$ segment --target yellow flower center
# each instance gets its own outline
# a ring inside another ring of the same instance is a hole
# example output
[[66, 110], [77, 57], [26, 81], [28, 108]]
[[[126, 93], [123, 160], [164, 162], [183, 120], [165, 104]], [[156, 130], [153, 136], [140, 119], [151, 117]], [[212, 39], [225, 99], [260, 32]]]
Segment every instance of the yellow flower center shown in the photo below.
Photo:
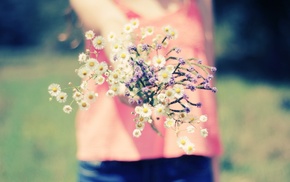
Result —
[[181, 140], [180, 143], [181, 145], [185, 145], [186, 143], [186, 141], [185, 140]]
[[165, 94], [169, 97], [172, 96], [172, 92], [170, 91], [169, 91]]
[[161, 59], [157, 59], [156, 63], [157, 62], [159, 64], [163, 61]]
[[168, 74], [166, 73], [162, 73], [162, 77], [165, 79], [166, 78], [168, 78]]
[[119, 78], [118, 77], [118, 74], [114, 74], [113, 77], [115, 79]]
[[126, 58], [126, 54], [124, 53], [122, 53], [121, 56], [122, 59]]
[[84, 101], [82, 104], [82, 107], [86, 107], [87, 105]]
[[90, 66], [92, 67], [96, 64], [94, 62], [90, 62], [89, 65]]
[[180, 93], [181, 92], [180, 88], [176, 88], [175, 91], [176, 93]]
[[148, 113], [148, 108], [143, 108], [143, 112], [146, 113]]
[[53, 88], [52, 89], [53, 92], [57, 92], [59, 90], [55, 87]]
[[101, 40], [97, 40], [97, 44], [100, 45], [102, 44], [102, 41]]

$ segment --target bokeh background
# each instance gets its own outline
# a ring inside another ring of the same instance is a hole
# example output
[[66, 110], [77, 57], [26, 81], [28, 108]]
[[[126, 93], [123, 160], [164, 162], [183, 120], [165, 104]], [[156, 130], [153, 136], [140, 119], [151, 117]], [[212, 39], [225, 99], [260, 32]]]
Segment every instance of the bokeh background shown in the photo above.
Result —
[[[73, 70], [77, 67], [77, 57], [79, 52], [83, 50], [83, 38], [81, 30], [81, 25], [77, 20], [76, 15], [71, 11], [67, 0], [32, 0], [28, 1], [16, 0], [1, 0], [0, 7], [0, 181], [7, 182], [52, 182], [70, 182], [76, 180], [77, 163], [75, 157], [74, 111], [71, 115], [64, 114], [61, 110], [62, 106], [54, 102], [50, 102], [46, 87], [53, 82], [58, 82], [63, 85], [70, 81], [79, 82]], [[289, 143], [290, 133], [290, 35], [290, 1], [284, 0], [271, 1], [267, 0], [238, 0], [232, 1], [214, 0], [215, 17], [217, 81], [218, 93], [219, 116], [222, 139], [224, 147], [224, 154], [221, 158], [221, 181], [248, 182], [255, 182], [290, 181], [290, 147]]]

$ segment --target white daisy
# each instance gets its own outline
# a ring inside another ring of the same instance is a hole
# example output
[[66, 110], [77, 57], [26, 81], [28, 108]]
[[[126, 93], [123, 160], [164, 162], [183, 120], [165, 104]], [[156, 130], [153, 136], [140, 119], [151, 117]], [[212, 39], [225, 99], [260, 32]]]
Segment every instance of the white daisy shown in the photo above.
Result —
[[67, 97], [67, 93], [63, 92], [61, 92], [56, 96], [56, 100], [61, 103], [67, 102], [66, 101]]
[[171, 32], [172, 27], [168, 25], [166, 26], [165, 26], [161, 29], [167, 34], [169, 34], [170, 30]]
[[89, 40], [93, 39], [95, 35], [93, 31], [91, 30], [87, 31], [86, 30], [85, 35], [86, 39]]
[[112, 32], [110, 32], [107, 37], [108, 41], [108, 42], [112, 42], [115, 41], [116, 37], [116, 33]]
[[63, 111], [68, 114], [71, 113], [72, 109], [73, 108], [69, 105], [65, 105], [63, 108]]
[[113, 81], [111, 82], [119, 81], [120, 77], [121, 79], [120, 72], [116, 70], [115, 70], [111, 72], [109, 76], [109, 79]]
[[104, 83], [105, 81], [105, 77], [101, 75], [98, 75], [95, 79], [96, 84], [100, 85]]
[[171, 29], [169, 33], [170, 36], [175, 39], [175, 37], [176, 39], [178, 35], [176, 30], [172, 29]]
[[208, 136], [208, 132], [206, 128], [202, 129], [201, 128], [200, 132], [203, 137], [207, 137]]
[[167, 96], [163, 93], [161, 93], [157, 95], [157, 97], [158, 101], [163, 102], [165, 101], [166, 97]]
[[175, 66], [173, 65], [166, 65], [165, 69], [171, 73], [173, 73], [175, 69]]
[[142, 107], [140, 106], [136, 106], [135, 108], [135, 112], [136, 114], [140, 114], [142, 109]]
[[193, 153], [195, 149], [195, 145], [193, 143], [189, 142], [183, 147], [183, 151], [184, 150], [187, 155], [188, 153], [188, 155]]
[[81, 110], [88, 110], [90, 106], [89, 102], [86, 100], [80, 100], [82, 101], [78, 102], [78, 104]]
[[174, 99], [174, 91], [172, 89], [168, 88], [165, 92], [166, 98], [172, 99], [173, 97]]
[[208, 118], [206, 115], [201, 115], [199, 118], [199, 119], [201, 122], [205, 122], [209, 119]]
[[86, 67], [90, 70], [94, 71], [98, 66], [98, 61], [96, 59], [92, 58], [88, 59], [86, 63]]
[[165, 113], [165, 106], [163, 104], [159, 104], [155, 106], [154, 109], [155, 112], [157, 116], [161, 115]]
[[173, 88], [174, 92], [174, 96], [177, 98], [181, 98], [184, 94], [184, 89], [182, 85], [178, 84], [176, 84], [176, 86], [175, 84]]
[[194, 133], [195, 129], [195, 127], [191, 125], [189, 127], [188, 125], [186, 129], [188, 133]]
[[88, 82], [86, 81], [82, 81], [82, 82], [80, 86], [80, 87], [82, 90], [86, 90], [88, 85]]
[[168, 72], [170, 71], [164, 70], [160, 70], [158, 73], [158, 80], [163, 83], [168, 83], [170, 80], [172, 76], [172, 73]]
[[127, 32], [127, 34], [132, 32], [133, 31], [133, 27], [131, 23], [128, 23], [124, 25], [123, 30], [126, 34]]
[[87, 59], [87, 55], [84, 53], [80, 53], [78, 57], [79, 64], [80, 63], [85, 63]]
[[154, 32], [154, 27], [153, 26], [149, 26], [145, 28], [146, 34], [148, 35], [152, 35]]
[[83, 99], [83, 94], [78, 91], [75, 91], [73, 94], [73, 99], [77, 101], [79, 101]]
[[49, 85], [48, 90], [49, 94], [52, 96], [56, 96], [61, 92], [61, 88], [59, 84], [58, 84], [53, 83]]
[[150, 117], [152, 115], [152, 111], [149, 105], [147, 104], [143, 104], [142, 108], [140, 112], [140, 115], [144, 117]]
[[118, 95], [120, 92], [119, 86], [120, 88], [119, 84], [114, 84], [110, 86], [110, 91], [111, 89], [114, 93], [114, 95]]
[[170, 128], [175, 126], [175, 120], [172, 118], [166, 118], [165, 123], [164, 121], [164, 125], [166, 128]]
[[163, 67], [165, 65], [166, 61], [165, 57], [161, 55], [156, 55], [158, 56], [154, 56], [152, 59], [152, 62], [155, 67]]
[[85, 93], [84, 97], [87, 101], [91, 102], [95, 101], [98, 95], [98, 94], [92, 91], [88, 91], [90, 92]]
[[115, 96], [115, 92], [112, 90], [108, 90], [106, 93], [107, 96], [111, 96], [111, 97]]
[[100, 50], [104, 48], [105, 42], [104, 38], [102, 36], [98, 36], [94, 38], [92, 42], [95, 49]]
[[77, 71], [78, 76], [81, 78], [87, 78], [91, 73], [91, 72], [87, 67], [83, 66], [84, 67], [79, 68]]
[[137, 124], [135, 125], [137, 130], [138, 128], [140, 131], [144, 131], [143, 130], [145, 126], [145, 123], [143, 122], [139, 122], [141, 121], [135, 123]]
[[130, 55], [128, 51], [122, 50], [124, 51], [120, 51], [118, 54], [118, 56], [119, 60], [124, 61], [128, 61], [130, 57]]
[[142, 132], [141, 134], [141, 130], [137, 129], [134, 129], [133, 134], [133, 136], [137, 138], [141, 136]]
[[180, 136], [182, 137], [178, 137], [177, 142], [177, 143], [180, 148], [184, 148], [184, 147], [191, 142], [189, 141], [188, 137], [184, 136]]
[[135, 29], [139, 27], [139, 19], [135, 18], [133, 19], [131, 19], [130, 22], [133, 28]]
[[96, 70], [96, 74], [100, 75], [104, 73], [108, 70], [108, 64], [104, 62], [100, 62], [97, 66]]
[[114, 42], [111, 46], [112, 53], [113, 52], [119, 52], [122, 47], [122, 45], [118, 42]]

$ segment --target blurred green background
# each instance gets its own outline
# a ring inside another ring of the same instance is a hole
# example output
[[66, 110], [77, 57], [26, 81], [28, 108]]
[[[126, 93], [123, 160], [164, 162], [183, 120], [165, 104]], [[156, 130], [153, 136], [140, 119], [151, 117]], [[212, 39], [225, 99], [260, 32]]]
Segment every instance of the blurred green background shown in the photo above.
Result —
[[[47, 86], [51, 83], [57, 81], [63, 85], [70, 81], [79, 82], [73, 70], [77, 67], [77, 57], [83, 46], [81, 29], [74, 13], [69, 11], [68, 1], [60, 0], [31, 0], [26, 2], [19, 0], [2, 0], [0, 6], [0, 182], [38, 182], [51, 181], [64, 182], [76, 180], [77, 163], [75, 157], [76, 148], [75, 144], [74, 123], [75, 110], [71, 115], [64, 114], [61, 110], [61, 105], [48, 100]], [[215, 14], [217, 79], [219, 115], [222, 139], [224, 147], [224, 154], [221, 158], [221, 182], [255, 182], [290, 181], [290, 147], [289, 143], [290, 133], [290, 58], [289, 53], [290, 41], [289, 30], [290, 14], [289, 9], [290, 5], [289, 1], [249, 0], [238, 0], [231, 2], [223, 0], [215, 0], [214, 5]], [[68, 20], [74, 25], [69, 27]]]

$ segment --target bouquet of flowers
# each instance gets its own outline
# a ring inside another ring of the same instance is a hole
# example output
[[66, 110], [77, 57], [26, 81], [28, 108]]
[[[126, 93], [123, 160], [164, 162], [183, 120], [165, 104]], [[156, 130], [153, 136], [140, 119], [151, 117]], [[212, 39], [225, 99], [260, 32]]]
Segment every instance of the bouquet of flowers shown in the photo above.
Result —
[[[164, 117], [164, 127], [173, 129], [176, 132], [178, 145], [187, 153], [191, 153], [194, 149], [194, 145], [186, 136], [179, 136], [182, 125], [186, 124], [186, 131], [191, 134], [196, 128], [200, 129], [201, 136], [207, 137], [208, 133], [206, 128], [197, 127], [198, 123], [207, 121], [207, 115], [195, 116], [191, 111], [193, 107], [201, 107], [201, 103], [193, 103], [185, 91], [188, 90], [193, 92], [198, 89], [200, 89], [216, 92], [217, 88], [210, 86], [210, 80], [214, 77], [211, 73], [216, 71], [216, 68], [202, 64], [202, 61], [196, 58], [185, 58], [177, 56], [183, 49], [176, 47], [169, 48], [170, 40], [177, 38], [177, 32], [172, 26], [164, 26], [162, 29], [162, 34], [154, 34], [154, 27], [150, 26], [144, 27], [139, 27], [139, 19], [132, 19], [124, 27], [122, 32], [118, 35], [114, 32], [110, 33], [107, 38], [95, 35], [94, 31], [87, 31], [85, 34], [86, 39], [95, 47], [96, 52], [91, 52], [88, 50], [79, 54], [78, 60], [81, 66], [75, 71], [82, 80], [80, 86], [75, 86], [71, 83], [69, 83], [73, 92], [72, 96], [73, 100], [70, 104], [65, 104], [62, 110], [66, 113], [71, 113], [74, 101], [78, 105], [80, 109], [88, 109], [91, 102], [97, 101], [98, 93], [88, 89], [87, 85], [89, 81], [93, 81], [97, 86], [108, 82], [109, 88], [106, 95], [110, 97], [120, 96], [125, 97], [135, 110], [131, 113], [135, 115], [136, 129], [132, 132], [134, 137], [138, 137], [141, 135], [145, 125], [149, 124], [157, 133], [161, 135], [154, 123]], [[48, 86], [48, 91], [52, 98], [56, 98], [57, 102], [64, 103], [67, 101], [68, 94], [62, 90], [60, 85], [54, 83]], [[103, 49], [107, 46], [111, 48], [110, 63], [102, 62], [97, 59], [98, 51]], [[146, 41], [149, 36], [154, 36], [150, 42]], [[168, 50], [165, 54], [161, 51], [165, 49]], [[91, 55], [95, 54], [94, 59]]]

